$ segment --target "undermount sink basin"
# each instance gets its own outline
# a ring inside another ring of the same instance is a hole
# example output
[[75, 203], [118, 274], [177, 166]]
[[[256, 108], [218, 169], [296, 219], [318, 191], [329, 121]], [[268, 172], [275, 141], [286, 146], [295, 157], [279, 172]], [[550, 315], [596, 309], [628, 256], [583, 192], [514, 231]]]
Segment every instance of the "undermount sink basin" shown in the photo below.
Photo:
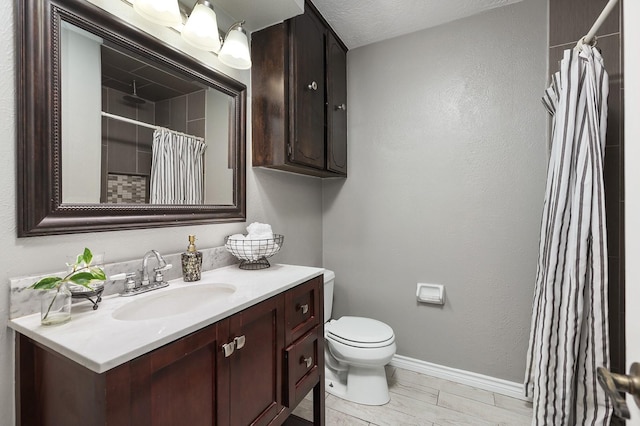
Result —
[[233, 294], [236, 290], [235, 286], [228, 284], [204, 284], [173, 288], [156, 294], [147, 294], [120, 307], [113, 312], [112, 317], [118, 320], [131, 321], [155, 319], [186, 313], [226, 299]]

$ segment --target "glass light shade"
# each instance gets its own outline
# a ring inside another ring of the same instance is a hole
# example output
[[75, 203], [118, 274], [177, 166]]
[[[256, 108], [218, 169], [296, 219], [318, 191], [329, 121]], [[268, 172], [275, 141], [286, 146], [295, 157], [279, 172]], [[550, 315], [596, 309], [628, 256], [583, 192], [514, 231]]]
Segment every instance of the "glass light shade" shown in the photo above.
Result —
[[133, 0], [133, 7], [136, 12], [145, 18], [151, 21], [164, 26], [175, 26], [181, 24], [182, 20], [179, 9], [178, 0]]
[[244, 31], [241, 27], [237, 27], [229, 32], [218, 55], [219, 60], [226, 65], [238, 69], [247, 69], [251, 68], [251, 60], [247, 37]]
[[220, 41], [218, 31], [217, 21], [215, 12], [211, 8], [201, 4], [197, 4], [194, 8], [185, 25], [182, 31], [182, 38], [190, 44], [197, 48], [208, 51], [218, 52], [220, 49]]

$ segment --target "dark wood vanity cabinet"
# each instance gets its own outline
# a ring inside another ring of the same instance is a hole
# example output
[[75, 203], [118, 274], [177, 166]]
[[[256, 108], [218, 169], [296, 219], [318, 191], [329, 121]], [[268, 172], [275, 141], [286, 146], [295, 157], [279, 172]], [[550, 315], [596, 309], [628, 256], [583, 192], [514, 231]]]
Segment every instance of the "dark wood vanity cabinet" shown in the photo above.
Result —
[[229, 392], [219, 393], [220, 397], [217, 402], [218, 424], [241, 425], [269, 425], [282, 410], [281, 384], [282, 358], [281, 353], [284, 343], [284, 297], [272, 298], [229, 318], [228, 325], [228, 333], [221, 333], [225, 336], [224, 341], [235, 342], [234, 352], [227, 357], [222, 350], [218, 352], [219, 365], [218, 384], [223, 386]]
[[[307, 392], [314, 390], [314, 425], [324, 425], [324, 369], [322, 325], [322, 277], [318, 277], [146, 354], [100, 374], [94, 372], [20, 334], [16, 338], [16, 409], [18, 425], [115, 425], [119, 426], [232, 425], [280, 425], [288, 421], [290, 414]], [[224, 346], [232, 343], [235, 349], [225, 351]]]
[[311, 3], [307, 0], [304, 13], [279, 24], [252, 34], [252, 148], [253, 166], [261, 166], [321, 177], [347, 177], [346, 146], [347, 142], [346, 123], [346, 48]]

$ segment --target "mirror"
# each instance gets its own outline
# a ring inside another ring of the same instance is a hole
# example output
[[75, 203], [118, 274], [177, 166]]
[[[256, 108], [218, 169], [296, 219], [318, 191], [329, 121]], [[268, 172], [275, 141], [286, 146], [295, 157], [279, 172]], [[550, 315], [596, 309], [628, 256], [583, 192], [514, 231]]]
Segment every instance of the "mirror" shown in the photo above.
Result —
[[27, 236], [237, 221], [245, 220], [245, 123], [246, 87], [241, 83], [82, 0], [24, 0], [19, 2], [18, 45], [18, 67], [20, 78], [18, 82], [18, 199], [19, 218], [18, 237]]

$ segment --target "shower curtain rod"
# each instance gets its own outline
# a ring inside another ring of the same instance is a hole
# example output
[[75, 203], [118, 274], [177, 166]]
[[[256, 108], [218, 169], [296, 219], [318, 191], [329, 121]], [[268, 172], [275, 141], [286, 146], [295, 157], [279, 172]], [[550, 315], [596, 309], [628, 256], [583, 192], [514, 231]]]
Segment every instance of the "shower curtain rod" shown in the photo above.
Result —
[[[113, 114], [101, 111], [101, 116], [117, 120], [144, 127], [156, 130], [163, 129], [164, 127], [159, 126], [137, 120], [128, 118]], [[179, 135], [186, 136], [202, 141], [204, 141], [204, 138], [176, 131], [171, 129], [166, 129], [171, 132]]]
[[154, 129], [156, 130], [162, 128], [159, 126], [153, 125], [148, 123], [124, 117], [109, 113], [105, 112], [101, 112], [102, 116], [120, 121], [126, 122], [132, 124], [137, 125], [148, 128]]
[[600, 27], [608, 16], [616, 4], [617, 4], [618, 0], [609, 0], [591, 28], [587, 34], [579, 40], [576, 46], [576, 49], [580, 50], [583, 44], [590, 44], [596, 38], [596, 34]]

